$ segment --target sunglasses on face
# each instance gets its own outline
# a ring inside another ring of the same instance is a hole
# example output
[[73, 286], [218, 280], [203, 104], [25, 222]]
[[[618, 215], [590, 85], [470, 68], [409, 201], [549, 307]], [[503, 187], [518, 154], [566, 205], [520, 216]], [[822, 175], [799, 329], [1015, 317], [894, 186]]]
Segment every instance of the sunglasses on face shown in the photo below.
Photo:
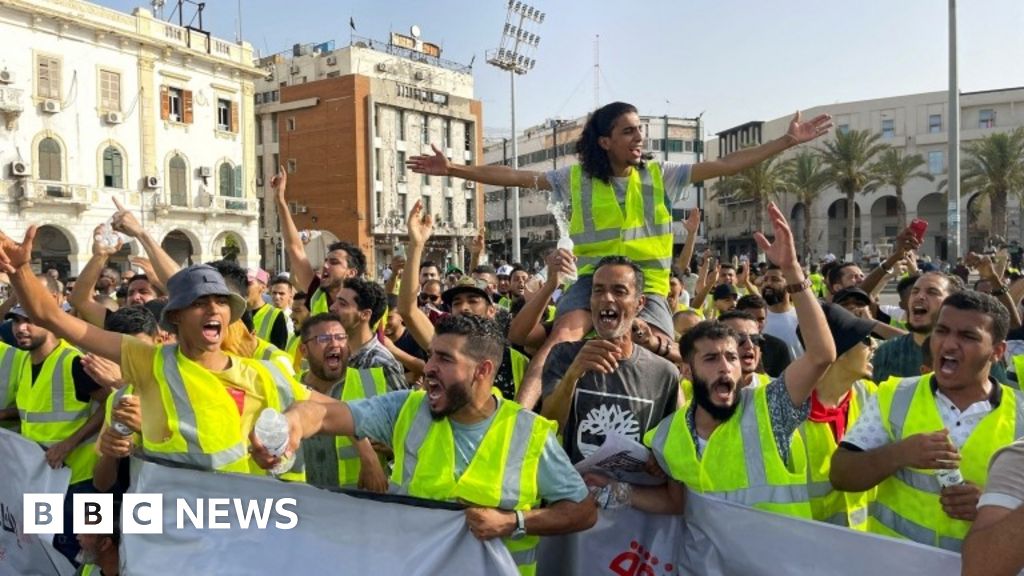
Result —
[[424, 304], [428, 302], [436, 302], [440, 301], [441, 297], [440, 295], [432, 294], [424, 294], [420, 293], [417, 297], [419, 303]]
[[765, 340], [764, 336], [756, 333], [752, 334], [741, 333], [737, 333], [737, 342], [741, 345], [747, 342], [749, 342], [755, 346], [760, 347], [764, 344]]
[[332, 341], [340, 343], [347, 341], [347, 334], [343, 333], [335, 333], [331, 334], [324, 334], [309, 338], [303, 341], [305, 344], [315, 340], [319, 345], [326, 345]]

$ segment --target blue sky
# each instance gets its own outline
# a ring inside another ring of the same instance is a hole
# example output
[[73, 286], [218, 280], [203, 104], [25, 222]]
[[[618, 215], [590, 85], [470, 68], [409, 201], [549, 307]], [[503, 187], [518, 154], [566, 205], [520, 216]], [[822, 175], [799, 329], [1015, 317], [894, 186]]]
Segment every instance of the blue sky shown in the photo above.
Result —
[[[588, 113], [594, 105], [594, 37], [600, 35], [600, 101], [623, 100], [636, 104], [643, 114], [694, 116], [702, 112], [709, 133], [748, 121], [773, 119], [797, 109], [837, 102], [947, 89], [947, 0], [659, 0], [631, 2], [599, 0], [538, 0], [531, 4], [548, 14], [543, 24], [529, 28], [541, 36], [535, 70], [517, 80], [517, 127], [521, 129], [553, 117], [569, 118]], [[363, 0], [347, 2], [332, 0], [241, 0], [243, 37], [264, 54], [285, 50], [293, 44], [335, 39], [340, 47], [350, 41], [349, 17], [355, 20], [358, 35], [384, 40], [390, 31], [407, 32], [412, 23], [421, 26], [423, 39], [441, 45], [446, 59], [467, 63], [475, 56], [476, 96], [483, 101], [485, 132], [495, 135], [509, 134], [509, 75], [486, 64], [484, 52], [498, 46], [507, 8], [504, 0]], [[961, 91], [973, 91], [1024, 85], [1024, 2], [1017, 0], [959, 0], [959, 54]], [[235, 39], [238, 0], [207, 0], [204, 22], [220, 38]], [[98, 0], [99, 4], [126, 11], [145, 3], [127, 0]], [[170, 15], [173, 0], [167, 0], [165, 15]]]

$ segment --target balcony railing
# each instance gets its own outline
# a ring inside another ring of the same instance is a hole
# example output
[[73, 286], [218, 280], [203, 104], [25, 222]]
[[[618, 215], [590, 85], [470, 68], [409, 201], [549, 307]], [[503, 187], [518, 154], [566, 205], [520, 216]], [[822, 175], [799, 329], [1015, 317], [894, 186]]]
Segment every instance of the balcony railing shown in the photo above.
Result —
[[31, 180], [24, 180], [18, 185], [16, 195], [21, 208], [30, 208], [34, 206], [73, 206], [83, 210], [95, 201], [91, 189], [85, 186], [53, 181]]

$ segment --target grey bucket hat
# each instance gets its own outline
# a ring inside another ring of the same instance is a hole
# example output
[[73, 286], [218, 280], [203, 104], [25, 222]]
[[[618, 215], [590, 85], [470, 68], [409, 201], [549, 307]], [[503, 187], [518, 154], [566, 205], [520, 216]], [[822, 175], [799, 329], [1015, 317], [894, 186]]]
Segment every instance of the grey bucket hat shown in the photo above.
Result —
[[167, 284], [169, 299], [164, 307], [160, 318], [161, 324], [168, 326], [167, 317], [170, 312], [187, 308], [198, 299], [205, 296], [225, 296], [229, 298], [229, 304], [231, 312], [230, 322], [235, 322], [241, 317], [246, 308], [246, 302], [241, 296], [229, 290], [221, 274], [214, 268], [208, 265], [203, 264], [187, 267], [177, 272], [169, 279]]

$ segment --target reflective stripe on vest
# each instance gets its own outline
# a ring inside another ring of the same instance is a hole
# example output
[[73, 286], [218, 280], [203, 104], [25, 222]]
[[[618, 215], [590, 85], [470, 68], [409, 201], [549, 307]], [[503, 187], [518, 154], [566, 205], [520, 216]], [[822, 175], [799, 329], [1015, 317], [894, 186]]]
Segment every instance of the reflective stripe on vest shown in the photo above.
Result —
[[[770, 427], [770, 418], [767, 413], [765, 387], [758, 387], [742, 395], [736, 415], [718, 426], [709, 439], [703, 458], [698, 458], [694, 442], [686, 420], [686, 410], [680, 410], [665, 419], [645, 436], [645, 443], [651, 446], [659, 463], [666, 472], [693, 491], [750, 506], [800, 517], [810, 517], [809, 492], [806, 479], [804, 447], [798, 435], [794, 435], [790, 452], [794, 470], [790, 470], [779, 454]], [[771, 460], [771, 471], [764, 451], [771, 449]], [[742, 472], [737, 471], [737, 461], [743, 466]]]
[[[395, 463], [390, 481], [392, 492], [439, 500], [461, 500], [480, 506], [512, 510], [528, 510], [540, 504], [537, 480], [540, 460], [544, 445], [555, 429], [555, 424], [528, 411], [511, 401], [501, 401], [491, 423], [461, 476], [456, 480], [454, 466], [456, 456], [451, 426], [447, 419], [435, 420], [431, 417], [425, 391], [412, 392], [399, 413], [394, 432]], [[502, 539], [522, 574], [533, 574], [535, 570], [535, 550], [540, 537], [528, 535], [518, 540]]]
[[[0, 343], [0, 349], [3, 355], [0, 361], [0, 409], [17, 407], [16, 399], [20, 384], [22, 371], [30, 361], [28, 352], [6, 344]], [[0, 420], [0, 427], [20, 433], [20, 420], [13, 418]]]
[[282, 312], [282, 310], [270, 304], [264, 304], [253, 316], [253, 322], [255, 326], [255, 334], [261, 339], [269, 341], [273, 327]]
[[[383, 369], [379, 367], [361, 369], [351, 368], [346, 368], [346, 375], [343, 385], [332, 388], [330, 396], [346, 402], [383, 395], [387, 392], [387, 384]], [[340, 487], [353, 486], [357, 484], [361, 470], [361, 463], [359, 459], [359, 453], [349, 437], [345, 436], [337, 436], [335, 442], [338, 464], [338, 478]]]
[[[12, 365], [12, 370], [18, 366], [16, 403], [21, 421], [21, 435], [46, 447], [68, 439], [85, 425], [93, 411], [92, 399], [82, 402], [76, 398], [72, 368], [74, 359], [81, 354], [62, 339], [46, 358], [34, 383], [30, 360]], [[94, 465], [99, 460], [94, 445], [97, 435], [92, 435], [70, 451], [63, 461], [72, 470], [70, 484], [75, 484], [92, 478]]]
[[163, 361], [163, 376], [166, 383], [176, 416], [177, 431], [185, 443], [185, 452], [171, 452], [160, 450], [146, 450], [159, 459], [206, 470], [218, 470], [233, 464], [246, 457], [245, 445], [241, 440], [222, 450], [211, 453], [205, 452], [200, 444], [198, 426], [195, 411], [189, 399], [185, 382], [182, 377], [177, 356], [178, 344], [161, 346], [159, 352]]
[[[871, 531], [886, 535], [908, 538], [924, 544], [958, 552], [970, 526], [969, 522], [950, 518], [943, 510], [939, 500], [941, 488], [933, 470], [902, 468], [879, 484], [876, 500], [870, 507], [869, 527]], [[959, 451], [962, 457], [959, 464], [962, 476], [967, 481], [983, 487], [987, 482], [988, 463], [995, 452], [1024, 434], [1024, 409], [1017, 391], [1003, 385], [1001, 403], [982, 418]], [[913, 435], [938, 431], [944, 427], [931, 386], [932, 374], [916, 378], [906, 378], [881, 387], [878, 394], [882, 421], [891, 441], [896, 442]]]
[[569, 177], [571, 200], [571, 208], [569, 232], [573, 241], [579, 276], [593, 274], [600, 259], [609, 255], [626, 255], [644, 270], [646, 283], [644, 292], [664, 295], [668, 294], [673, 242], [671, 214], [667, 208], [660, 164], [651, 163], [632, 169], [627, 185], [625, 202], [620, 206], [612, 185], [587, 176], [579, 165], [571, 167]]

